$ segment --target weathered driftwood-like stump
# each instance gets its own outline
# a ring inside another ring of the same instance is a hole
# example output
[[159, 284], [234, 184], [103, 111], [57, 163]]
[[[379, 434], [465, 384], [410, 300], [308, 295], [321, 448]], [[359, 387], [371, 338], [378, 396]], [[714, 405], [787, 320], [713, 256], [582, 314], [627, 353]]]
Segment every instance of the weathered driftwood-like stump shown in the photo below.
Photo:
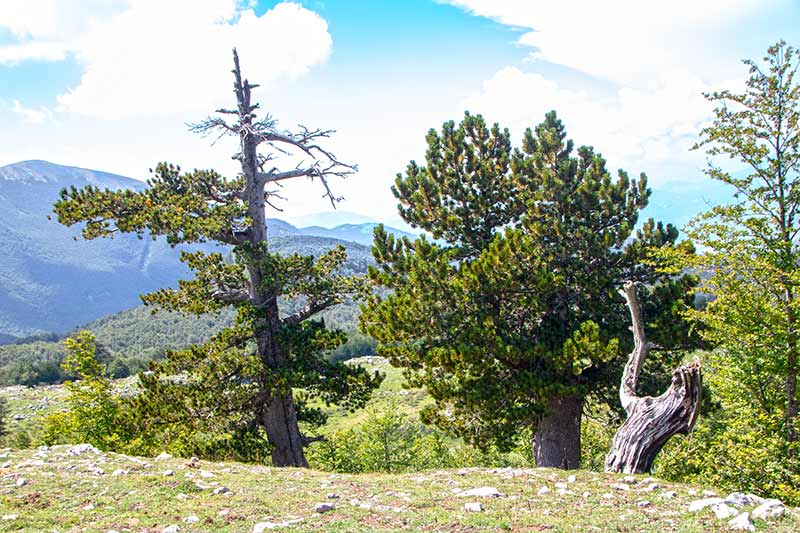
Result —
[[627, 419], [617, 432], [613, 440], [611, 449], [606, 458], [605, 468], [607, 472], [642, 473], [649, 472], [655, 458], [669, 438], [678, 433], [687, 433], [693, 426], [698, 414], [702, 384], [700, 364], [698, 360], [674, 370], [671, 387], [658, 397], [638, 397], [635, 392], [642, 364], [651, 346], [646, 340], [640, 306], [637, 299], [635, 283], [628, 281], [619, 292], [626, 300], [631, 313], [634, 347], [625, 366], [620, 388], [620, 400], [627, 414]]

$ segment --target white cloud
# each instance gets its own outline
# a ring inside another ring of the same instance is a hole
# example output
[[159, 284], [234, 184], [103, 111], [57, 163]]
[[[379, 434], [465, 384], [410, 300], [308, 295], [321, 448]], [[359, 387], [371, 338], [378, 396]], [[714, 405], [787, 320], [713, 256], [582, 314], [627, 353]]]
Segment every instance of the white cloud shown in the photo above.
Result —
[[52, 117], [52, 112], [47, 108], [43, 106], [36, 108], [25, 107], [20, 101], [15, 100], [11, 109], [15, 113], [20, 116], [23, 122], [27, 124], [42, 124], [51, 119]]
[[711, 76], [728, 75], [727, 69], [738, 64], [738, 56], [729, 57], [724, 63], [712, 55], [718, 52], [713, 44], [714, 33], [744, 20], [756, 10], [782, 1], [778, 0], [674, 0], [667, 1], [617, 0], [609, 2], [594, 0], [574, 0], [567, 2], [552, 2], [521, 0], [441, 0], [473, 13], [526, 31], [518, 40], [521, 45], [533, 47], [535, 57], [587, 73], [596, 77], [627, 83], [636, 83], [643, 77], [670, 70], [685, 68], [703, 74], [704, 80]]
[[[12, 32], [23, 37], [20, 43], [0, 47], [0, 61], [16, 62], [28, 59], [61, 59], [70, 52], [85, 69], [78, 84], [57, 97], [57, 111], [113, 119], [207, 111], [230, 100], [231, 79], [220, 75], [231, 69], [231, 48], [238, 47], [244, 68], [252, 80], [268, 86], [283, 78], [293, 78], [324, 62], [330, 53], [332, 42], [325, 19], [295, 3], [281, 3], [259, 17], [248, 7], [237, 0], [128, 0], [126, 9], [118, 12], [106, 10], [92, 17], [74, 17], [67, 8], [84, 5], [76, 0], [49, 0], [42, 21], [23, 16], [12, 26], [6, 25]], [[68, 31], [60, 30], [62, 17]], [[28, 4], [12, 1], [17, 7]]]
[[[701, 93], [709, 89], [700, 79], [685, 71], [673, 71], [658, 77], [645, 90], [623, 88], [609, 98], [597, 98], [586, 90], [576, 91], [567, 89], [537, 73], [526, 73], [515, 67], [505, 67], [484, 83], [481, 90], [468, 98], [464, 103], [465, 107], [509, 128], [518, 140], [526, 127], [533, 127], [542, 121], [546, 112], [555, 109], [566, 126], [568, 135], [579, 145], [584, 144], [592, 145], [608, 159], [611, 168], [621, 167], [633, 173], [651, 170], [678, 163], [699, 164], [702, 158], [688, 150], [693, 143], [697, 133], [709, 116], [710, 107]], [[670, 176], [661, 174], [656, 176], [656, 181], [685, 178], [685, 176]]]

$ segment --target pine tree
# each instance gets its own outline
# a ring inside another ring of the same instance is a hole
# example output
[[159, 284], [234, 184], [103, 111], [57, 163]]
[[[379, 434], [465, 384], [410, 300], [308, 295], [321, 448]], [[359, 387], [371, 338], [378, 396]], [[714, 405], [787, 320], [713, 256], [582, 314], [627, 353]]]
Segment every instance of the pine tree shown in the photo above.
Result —
[[[429, 233], [435, 239], [399, 240], [376, 227], [373, 252], [377, 265], [369, 271], [372, 282], [388, 290], [373, 295], [362, 308], [361, 327], [379, 341], [378, 352], [405, 369], [410, 384], [426, 387], [436, 403], [424, 412], [424, 419], [480, 445], [509, 446], [523, 428], [533, 430], [535, 459], [540, 466], [579, 467], [581, 414], [588, 395], [610, 399], [610, 385], [620, 378], [620, 343], [628, 342], [626, 309], [616, 290], [628, 279], [639, 283], [656, 298], [643, 297], [648, 322], [680, 326], [678, 311], [691, 302], [687, 294], [691, 279], [671, 280], [641, 262], [649, 246], [672, 246], [678, 235], [674, 227], [647, 221], [631, 241], [639, 213], [646, 205], [650, 194], [644, 174], [634, 181], [622, 170], [614, 180], [606, 169], [606, 161], [590, 147], [575, 148], [554, 111], [534, 131], [526, 130], [521, 149], [512, 149], [509, 132], [467, 113], [460, 125], [447, 121], [440, 132], [429, 131], [425, 167], [411, 161], [404, 175], [398, 175], [393, 189], [404, 221]], [[669, 347], [687, 339], [682, 325], [678, 336], [652, 334], [660, 344]]]
[[[208, 344], [171, 354], [164, 364], [151, 366], [153, 373], [142, 378], [143, 392], [134, 400], [144, 440], [158, 441], [167, 436], [191, 441], [195, 434], [231, 435], [241, 454], [251, 455], [264, 447], [265, 434], [274, 466], [307, 466], [303, 449], [312, 439], [300, 433], [299, 420], [320, 421], [321, 413], [292, 391], [301, 388], [327, 402], [342, 403], [353, 408], [363, 405], [380, 380], [362, 369], [328, 362], [322, 355], [343, 342], [343, 335], [326, 330], [322, 323], [308, 319], [348, 297], [364, 294], [365, 280], [339, 274], [347, 254], [340, 246], [316, 258], [298, 255], [282, 256], [269, 251], [265, 210], [277, 193], [267, 188], [289, 179], [305, 177], [319, 181], [332, 204], [338, 202], [328, 185], [328, 178], [346, 176], [357, 170], [318, 144], [333, 131], [302, 128], [295, 132], [281, 130], [268, 114], [257, 120], [258, 104], [251, 103], [252, 84], [242, 78], [238, 55], [233, 51], [236, 109], [219, 109], [217, 114], [191, 127], [202, 134], [214, 132], [239, 138], [240, 150], [234, 157], [241, 164], [241, 173], [231, 180], [210, 169], [182, 172], [176, 165], [159, 164], [143, 192], [101, 190], [96, 187], [64, 190], [54, 208], [61, 224], [84, 223], [83, 238], [112, 237], [117, 231], [164, 237], [173, 245], [211, 241], [231, 246], [235, 262], [226, 262], [222, 253], [184, 252], [181, 259], [194, 271], [194, 279], [179, 282], [178, 289], [165, 289], [143, 296], [144, 303], [200, 315], [234, 305], [238, 312], [236, 325], [215, 336]], [[310, 163], [282, 171], [273, 166], [275, 159], [284, 154], [303, 157]], [[300, 309], [289, 316], [279, 315], [278, 298], [300, 301]]]

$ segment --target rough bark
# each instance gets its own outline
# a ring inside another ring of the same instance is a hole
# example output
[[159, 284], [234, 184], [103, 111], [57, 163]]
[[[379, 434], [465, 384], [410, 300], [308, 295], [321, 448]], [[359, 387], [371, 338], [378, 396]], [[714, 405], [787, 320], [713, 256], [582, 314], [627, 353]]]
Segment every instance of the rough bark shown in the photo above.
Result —
[[702, 382], [700, 365], [698, 360], [680, 367], [674, 371], [671, 386], [659, 397], [638, 397], [635, 392], [641, 366], [649, 351], [650, 346], [646, 339], [641, 311], [636, 295], [636, 284], [628, 281], [620, 292], [627, 302], [631, 314], [634, 346], [626, 364], [620, 386], [620, 399], [628, 417], [614, 437], [611, 449], [606, 458], [605, 469], [610, 472], [639, 473], [649, 472], [655, 458], [669, 438], [678, 433], [688, 433], [693, 426], [698, 414], [701, 395]]
[[584, 400], [579, 396], [560, 396], [551, 398], [548, 402], [547, 410], [539, 422], [533, 441], [533, 450], [537, 466], [567, 469], [577, 469], [580, 465], [580, 431], [582, 411]]

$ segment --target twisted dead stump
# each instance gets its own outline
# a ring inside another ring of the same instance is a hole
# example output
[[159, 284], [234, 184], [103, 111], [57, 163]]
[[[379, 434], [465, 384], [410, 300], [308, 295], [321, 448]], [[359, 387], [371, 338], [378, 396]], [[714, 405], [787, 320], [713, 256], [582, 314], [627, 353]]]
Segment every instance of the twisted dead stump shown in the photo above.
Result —
[[698, 414], [701, 395], [702, 381], [699, 359], [674, 370], [671, 386], [659, 397], [637, 397], [636, 386], [643, 362], [651, 346], [646, 340], [641, 311], [636, 294], [636, 285], [629, 280], [619, 292], [626, 300], [631, 313], [634, 348], [629, 357], [624, 370], [620, 387], [620, 399], [628, 417], [614, 437], [611, 448], [606, 458], [605, 467], [606, 472], [622, 472], [632, 474], [649, 472], [655, 458], [669, 438], [678, 433], [686, 434], [693, 426]]

